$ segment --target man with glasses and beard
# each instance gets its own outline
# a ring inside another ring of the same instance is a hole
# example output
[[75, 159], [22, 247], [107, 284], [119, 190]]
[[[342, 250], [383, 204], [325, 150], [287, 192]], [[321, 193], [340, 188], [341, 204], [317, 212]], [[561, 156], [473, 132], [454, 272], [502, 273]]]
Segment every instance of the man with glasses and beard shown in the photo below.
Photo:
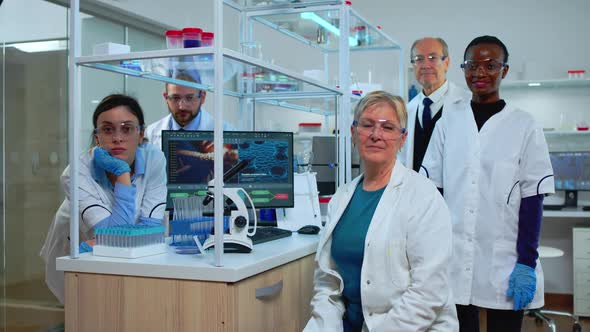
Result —
[[418, 172], [431, 137], [436, 123], [442, 114], [443, 106], [458, 102], [464, 99], [469, 100], [470, 95], [468, 91], [446, 80], [446, 75], [450, 61], [448, 47], [445, 41], [439, 38], [426, 37], [415, 41], [411, 48], [411, 62], [413, 66], [416, 79], [422, 87], [422, 91], [407, 104], [408, 116], [408, 137], [405, 145], [400, 153], [399, 158], [407, 167]]
[[[156, 122], [148, 126], [146, 130], [146, 136], [149, 142], [161, 148], [161, 134], [162, 130], [205, 130], [212, 131], [214, 128], [214, 117], [202, 109], [206, 96], [206, 91], [186, 86], [176, 85], [167, 83], [163, 94], [169, 111], [169, 114]], [[193, 71], [179, 71], [173, 78], [196, 83], [200, 83], [200, 78], [197, 72]], [[224, 123], [223, 130], [234, 130], [229, 124]]]

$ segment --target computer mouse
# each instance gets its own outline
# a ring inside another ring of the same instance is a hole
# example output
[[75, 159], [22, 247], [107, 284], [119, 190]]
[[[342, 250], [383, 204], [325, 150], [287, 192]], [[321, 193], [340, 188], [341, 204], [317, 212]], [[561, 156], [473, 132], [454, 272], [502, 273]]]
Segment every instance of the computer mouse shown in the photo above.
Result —
[[302, 227], [297, 231], [300, 234], [310, 234], [308, 235], [318, 234], [321, 228], [315, 225], [306, 225]]

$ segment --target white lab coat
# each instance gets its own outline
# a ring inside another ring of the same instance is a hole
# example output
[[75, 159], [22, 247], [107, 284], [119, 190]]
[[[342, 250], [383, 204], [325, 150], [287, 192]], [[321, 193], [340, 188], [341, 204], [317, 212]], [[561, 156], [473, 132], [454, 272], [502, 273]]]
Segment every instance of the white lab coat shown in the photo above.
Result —
[[[453, 227], [453, 254], [451, 276], [454, 297], [457, 303], [464, 305], [472, 304], [480, 307], [507, 310], [513, 308], [513, 300], [506, 296], [509, 278], [517, 259], [516, 244], [518, 232], [519, 207], [522, 198], [554, 192], [553, 173], [544, 134], [531, 115], [508, 104], [502, 111], [492, 116], [478, 132], [477, 127], [469, 101], [464, 101], [445, 112], [437, 124], [423, 162], [421, 172], [428, 176], [437, 186], [444, 189], [444, 196], [451, 212]], [[536, 294], [529, 308], [538, 308], [544, 305], [544, 282], [541, 264], [537, 261], [536, 271], [537, 277]]]
[[[413, 98], [407, 105], [407, 109], [408, 117], [406, 129], [407, 129], [408, 135], [405, 143], [398, 155], [398, 159], [409, 169], [413, 169], [414, 139], [415, 132], [414, 131], [417, 111], [419, 106], [423, 99], [423, 95], [421, 93]], [[463, 88], [461, 88], [449, 81], [449, 85], [448, 90], [444, 97], [443, 106], [443, 114], [449, 109], [451, 104], [456, 104], [464, 100], [471, 100], [471, 92]]]
[[[451, 294], [447, 268], [451, 257], [451, 232], [450, 215], [442, 197], [427, 179], [406, 168], [401, 163], [396, 162], [389, 182], [378, 204], [367, 233], [361, 275], [361, 291], [362, 307], [365, 320], [363, 331], [458, 331], [456, 311]], [[350, 201], [361, 176], [350, 183], [340, 187], [329, 204], [328, 221], [321, 235], [315, 260], [314, 295], [311, 302], [313, 314], [304, 331], [343, 331], [342, 319], [345, 309], [342, 299], [343, 283], [331, 254], [332, 232]]]
[[[145, 132], [145, 136], [148, 140], [148, 142], [154, 144], [160, 149], [162, 148], [161, 143], [162, 130], [171, 130], [170, 124], [173, 119], [171, 114], [169, 114], [161, 119], [153, 123], [148, 126]], [[199, 125], [198, 130], [209, 131], [214, 130], [214, 117], [207, 112], [203, 109], [200, 110], [201, 116]], [[235, 130], [232, 126], [224, 122], [223, 131]]]
[[[93, 227], [99, 222], [109, 216], [115, 203], [115, 199], [113, 190], [100, 184], [93, 175], [93, 149], [80, 156], [79, 175], [79, 231], [79, 241], [82, 242], [93, 238]], [[145, 170], [143, 174], [135, 174], [132, 179], [132, 183], [136, 188], [136, 210], [135, 223], [140, 217], [147, 217], [162, 219], [164, 215], [167, 190], [166, 185], [166, 161], [162, 152], [149, 144], [145, 144], [141, 147], [145, 163]], [[46, 283], [50, 289], [60, 302], [64, 304], [64, 272], [56, 270], [56, 258], [69, 254], [69, 238], [70, 208], [69, 204], [70, 186], [70, 173], [68, 165], [61, 176], [61, 180], [66, 196], [58, 210], [50, 227], [44, 244], [41, 250], [40, 255], [46, 263]], [[138, 170], [138, 164], [134, 168]]]

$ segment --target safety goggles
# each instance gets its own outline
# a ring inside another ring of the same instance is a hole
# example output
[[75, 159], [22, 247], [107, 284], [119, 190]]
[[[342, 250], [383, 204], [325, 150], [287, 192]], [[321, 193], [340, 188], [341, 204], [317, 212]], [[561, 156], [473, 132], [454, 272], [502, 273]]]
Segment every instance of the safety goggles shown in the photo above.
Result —
[[468, 60], [464, 61], [460, 66], [466, 72], [470, 72], [474, 73], [481, 67], [487, 73], [491, 74], [499, 72], [502, 68], [506, 66], [506, 63], [500, 62], [494, 59], [487, 59], [482, 61]]
[[193, 105], [197, 103], [201, 98], [201, 92], [197, 93], [199, 94], [188, 94], [183, 96], [181, 95], [174, 94], [170, 95], [166, 94], [164, 96], [168, 101], [176, 105], [181, 105], [179, 104], [184, 103], [188, 105]]
[[411, 58], [411, 63], [415, 65], [421, 65], [425, 63], [429, 63], [433, 65], [437, 65], [443, 62], [447, 57], [448, 56], [442, 56], [434, 54], [431, 54], [426, 56], [422, 55], [416, 55]]
[[118, 125], [114, 124], [104, 124], [93, 130], [95, 134], [101, 137], [107, 138], [116, 136], [125, 139], [127, 139], [139, 133], [140, 129], [143, 129], [140, 125], [133, 123], [129, 122], [125, 122]]
[[353, 121], [353, 125], [356, 129], [359, 135], [367, 137], [378, 137], [384, 140], [397, 140], [401, 138], [406, 132], [406, 128], [401, 128], [397, 126], [391, 122], [387, 120], [381, 119], [378, 120], [366, 119], [361, 118], [361, 119]]

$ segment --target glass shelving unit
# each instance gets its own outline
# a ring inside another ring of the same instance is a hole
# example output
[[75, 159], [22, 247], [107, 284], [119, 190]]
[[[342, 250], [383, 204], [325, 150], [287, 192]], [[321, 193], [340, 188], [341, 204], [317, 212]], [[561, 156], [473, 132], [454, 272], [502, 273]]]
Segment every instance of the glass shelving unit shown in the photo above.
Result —
[[[299, 7], [286, 9], [260, 9], [248, 12], [247, 16], [260, 23], [295, 39], [309, 46], [318, 48], [325, 52], [338, 52], [340, 48], [339, 37], [343, 28], [340, 22], [338, 6], [329, 5], [314, 7]], [[352, 52], [378, 50], [400, 50], [398, 43], [381, 31], [379, 27], [373, 25], [358, 14], [354, 9], [350, 8], [350, 21], [348, 25], [349, 33], [347, 44]]]
[[[256, 103], [280, 107], [284, 109], [306, 112], [336, 117], [336, 133], [338, 140], [338, 184], [350, 182], [351, 158], [350, 133], [348, 129], [352, 118], [351, 105], [357, 97], [351, 94], [350, 63], [350, 52], [383, 50], [403, 53], [401, 46], [377, 27], [371, 24], [350, 7], [350, 1], [332, 0], [287, 1], [283, 0], [214, 0], [214, 30], [217, 39], [214, 47], [161, 50], [102, 56], [80, 56], [80, 0], [70, 0], [70, 58], [69, 62], [70, 102], [70, 144], [70, 165], [72, 172], [77, 173], [78, 166], [79, 134], [76, 129], [80, 127], [80, 94], [79, 79], [81, 66], [135, 77], [182, 85], [213, 92], [215, 110], [223, 110], [223, 95], [238, 98], [241, 106], [254, 115]], [[252, 23], [257, 22], [286, 35], [310, 47], [319, 49], [326, 57], [330, 54], [338, 54], [338, 87], [330, 86], [285, 68], [222, 47], [223, 25], [223, 10], [225, 6], [240, 12], [242, 22], [240, 42], [253, 41]], [[223, 198], [221, 177], [216, 177], [214, 192], [215, 196], [215, 226], [222, 228], [222, 202]], [[72, 211], [71, 230], [71, 257], [75, 258], [78, 254], [78, 213], [75, 206]], [[175, 71], [199, 72], [200, 83], [175, 79]], [[223, 172], [221, 149], [215, 151], [215, 174]], [[399, 68], [400, 95], [405, 88], [404, 68], [400, 55]], [[78, 199], [77, 179], [73, 179], [71, 197], [74, 207]], [[223, 131], [220, 125], [215, 126], [215, 144], [222, 144]], [[215, 266], [221, 266], [222, 250], [215, 250]], [[223, 123], [222, 112], [215, 112], [216, 124]], [[216, 248], [222, 243], [221, 232], [216, 235]]]
[[[319, 0], [301, 1], [273, 0], [224, 0], [225, 4], [241, 12], [244, 22], [242, 29], [241, 42], [250, 42], [255, 40], [252, 32], [253, 23], [257, 23], [290, 37], [308, 47], [318, 49], [324, 56], [324, 72], [329, 73], [328, 63], [330, 54], [338, 54], [338, 85], [343, 94], [339, 97], [338, 107], [337, 128], [347, 128], [352, 121], [351, 109], [353, 102], [352, 87], [350, 75], [350, 53], [365, 51], [393, 51], [403, 55], [403, 50], [400, 44], [383, 32], [380, 27], [372, 24], [352, 8], [350, 1], [323, 1]], [[342, 184], [351, 181], [351, 139], [349, 130], [337, 130], [338, 146], [338, 183]], [[399, 94], [403, 95], [405, 88], [405, 70], [401, 55], [398, 62], [399, 82]]]
[[[250, 57], [229, 49], [223, 49], [224, 95], [240, 98], [250, 98], [254, 101], [263, 101], [268, 104], [294, 110], [299, 110], [324, 115], [336, 115], [336, 103], [332, 100], [341, 95], [341, 91], [287, 69]], [[214, 82], [214, 48], [203, 48], [153, 51], [101, 56], [86, 56], [78, 58], [77, 63], [83, 66], [136, 77], [160, 81], [173, 84], [187, 86], [215, 93]], [[175, 79], [175, 73], [180, 71], [200, 77], [200, 83]], [[328, 105], [328, 108], [321, 106]]]

